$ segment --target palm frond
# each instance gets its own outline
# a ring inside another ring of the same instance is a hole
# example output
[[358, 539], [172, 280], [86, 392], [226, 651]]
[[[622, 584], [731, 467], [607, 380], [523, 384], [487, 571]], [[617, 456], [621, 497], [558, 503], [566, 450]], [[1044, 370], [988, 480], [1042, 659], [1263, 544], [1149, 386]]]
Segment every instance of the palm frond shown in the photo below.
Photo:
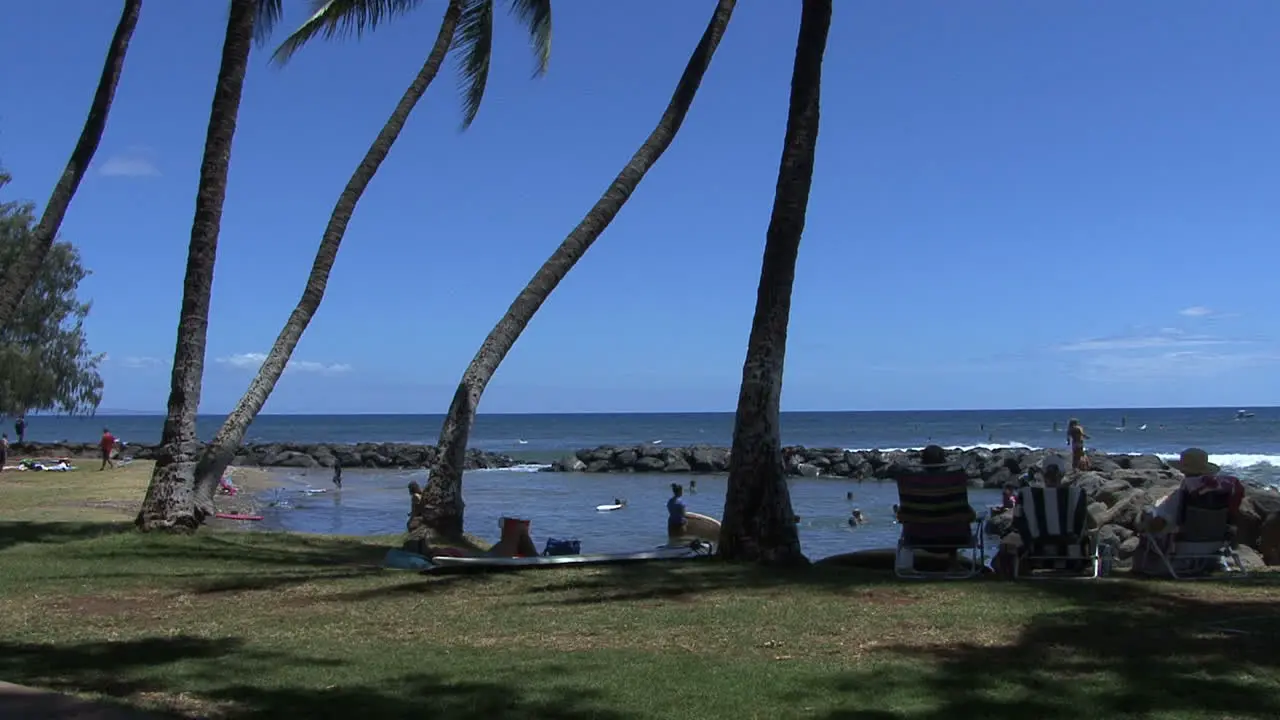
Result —
[[468, 0], [463, 10], [455, 32], [453, 49], [461, 55], [459, 63], [459, 85], [462, 93], [463, 111], [462, 129], [469, 128], [478, 113], [486, 87], [492, 52], [493, 30], [493, 0]]
[[550, 61], [552, 32], [551, 0], [509, 0], [511, 10], [527, 28], [530, 34], [530, 41], [535, 57], [534, 77], [538, 77], [546, 73]]
[[278, 64], [283, 65], [308, 42], [319, 35], [325, 39], [344, 38], [354, 36], [358, 38], [367, 30], [371, 31], [380, 24], [397, 15], [408, 13], [421, 4], [422, 0], [311, 0], [312, 15], [280, 45], [273, 54], [273, 60]]
[[283, 16], [283, 0], [258, 0], [257, 5], [254, 29], [255, 33], [255, 42], [261, 45], [267, 42], [276, 26]]

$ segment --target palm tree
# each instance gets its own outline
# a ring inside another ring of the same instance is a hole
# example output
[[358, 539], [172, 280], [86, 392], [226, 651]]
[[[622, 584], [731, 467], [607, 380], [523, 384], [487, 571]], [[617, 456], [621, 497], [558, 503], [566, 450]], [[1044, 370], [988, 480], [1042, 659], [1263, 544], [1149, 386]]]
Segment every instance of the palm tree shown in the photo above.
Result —
[[100, 143], [122, 71], [128, 47], [140, 13], [142, 0], [126, 0], [108, 51], [100, 79], [83, 128], [73, 152], [46, 205], [41, 218], [33, 232], [29, 248], [17, 261], [6, 270], [0, 284], [0, 328], [8, 325], [22, 298], [34, 282], [41, 266], [55, 241], [62, 221]]
[[[435, 41], [425, 61], [338, 198], [318, 248], [305, 290], [251, 384], [202, 456], [196, 472], [197, 502], [209, 514], [218, 483], [252, 422], [263, 407], [285, 369], [296, 346], [323, 299], [327, 281], [355, 207], [400, 134], [412, 112], [438, 72], [452, 43], [460, 52], [463, 94], [463, 129], [469, 127], [478, 112], [487, 81], [493, 35], [493, 0], [450, 0]], [[277, 61], [285, 62], [311, 38], [373, 29], [380, 19], [413, 6], [413, 0], [368, 0], [352, 3], [327, 1], [276, 52]], [[551, 34], [550, 0], [511, 0], [512, 10], [528, 27], [536, 57], [535, 76], [544, 74], [548, 65]]]
[[220, 225], [238, 111], [256, 26], [258, 40], [264, 40], [281, 13], [280, 0], [231, 0], [218, 77], [213, 99], [203, 155], [188, 254], [167, 412], [161, 439], [162, 452], [157, 456], [154, 471], [136, 523], [143, 530], [193, 531], [201, 522], [203, 510], [195, 504], [194, 473], [200, 446], [196, 430], [196, 418], [201, 395], [210, 300]]
[[802, 553], [789, 494], [781, 448], [780, 427], [780, 404], [790, 307], [797, 258], [804, 225], [813, 172], [819, 125], [821, 69], [831, 18], [832, 0], [804, 0], [792, 78], [788, 119], [773, 209], [767, 234], [755, 312], [748, 345], [734, 427], [729, 476], [719, 553], [728, 560], [748, 560], [779, 565], [808, 563]]
[[462, 474], [469, 435], [483, 390], [540, 306], [610, 224], [649, 171], [672, 143], [682, 124], [731, 17], [736, 0], [719, 0], [709, 24], [690, 58], [667, 107], [654, 130], [575, 229], [570, 233], [515, 299], [504, 316], [491, 331], [465, 371], [454, 396], [442, 428], [428, 483], [408, 523], [410, 532], [419, 541], [433, 536], [460, 537], [463, 527]]

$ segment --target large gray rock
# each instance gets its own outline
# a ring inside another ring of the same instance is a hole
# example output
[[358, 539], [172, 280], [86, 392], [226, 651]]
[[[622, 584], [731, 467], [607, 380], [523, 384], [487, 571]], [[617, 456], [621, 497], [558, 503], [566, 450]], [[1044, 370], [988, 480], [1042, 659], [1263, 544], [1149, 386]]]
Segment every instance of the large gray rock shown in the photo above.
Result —
[[1240, 511], [1237, 521], [1237, 539], [1242, 543], [1249, 545], [1258, 546], [1262, 528], [1269, 518], [1280, 515], [1280, 494], [1272, 490], [1265, 490], [1254, 488], [1248, 488], [1244, 499], [1241, 504]]
[[1268, 565], [1257, 551], [1247, 545], [1242, 545], [1235, 548], [1237, 554], [1245, 571], [1251, 572], [1265, 569]]

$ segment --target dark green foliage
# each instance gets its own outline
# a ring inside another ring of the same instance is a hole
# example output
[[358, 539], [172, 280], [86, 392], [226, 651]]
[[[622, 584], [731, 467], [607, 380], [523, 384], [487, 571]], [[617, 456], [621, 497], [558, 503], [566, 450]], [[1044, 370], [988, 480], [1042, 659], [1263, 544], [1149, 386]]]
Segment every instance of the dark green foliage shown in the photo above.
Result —
[[[103, 383], [97, 368], [104, 356], [90, 352], [82, 325], [91, 307], [77, 297], [78, 284], [90, 273], [82, 267], [79, 252], [69, 243], [57, 242], [52, 247], [33, 285], [23, 298], [11, 323], [0, 331], [0, 413], [15, 417], [30, 411], [50, 411], [77, 414], [91, 414], [101, 402]], [[8, 267], [27, 249], [35, 221], [34, 206], [28, 203], [0, 202], [0, 269]], [[8, 176], [0, 172], [0, 189], [9, 182]]]

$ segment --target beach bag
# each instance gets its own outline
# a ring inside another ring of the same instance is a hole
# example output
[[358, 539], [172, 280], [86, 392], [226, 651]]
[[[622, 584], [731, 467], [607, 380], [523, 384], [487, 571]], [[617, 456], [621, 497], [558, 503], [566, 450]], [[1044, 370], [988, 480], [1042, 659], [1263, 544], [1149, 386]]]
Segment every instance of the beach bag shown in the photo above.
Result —
[[548, 538], [543, 554], [549, 556], [575, 555], [580, 554], [581, 546], [579, 539], [575, 539]]

